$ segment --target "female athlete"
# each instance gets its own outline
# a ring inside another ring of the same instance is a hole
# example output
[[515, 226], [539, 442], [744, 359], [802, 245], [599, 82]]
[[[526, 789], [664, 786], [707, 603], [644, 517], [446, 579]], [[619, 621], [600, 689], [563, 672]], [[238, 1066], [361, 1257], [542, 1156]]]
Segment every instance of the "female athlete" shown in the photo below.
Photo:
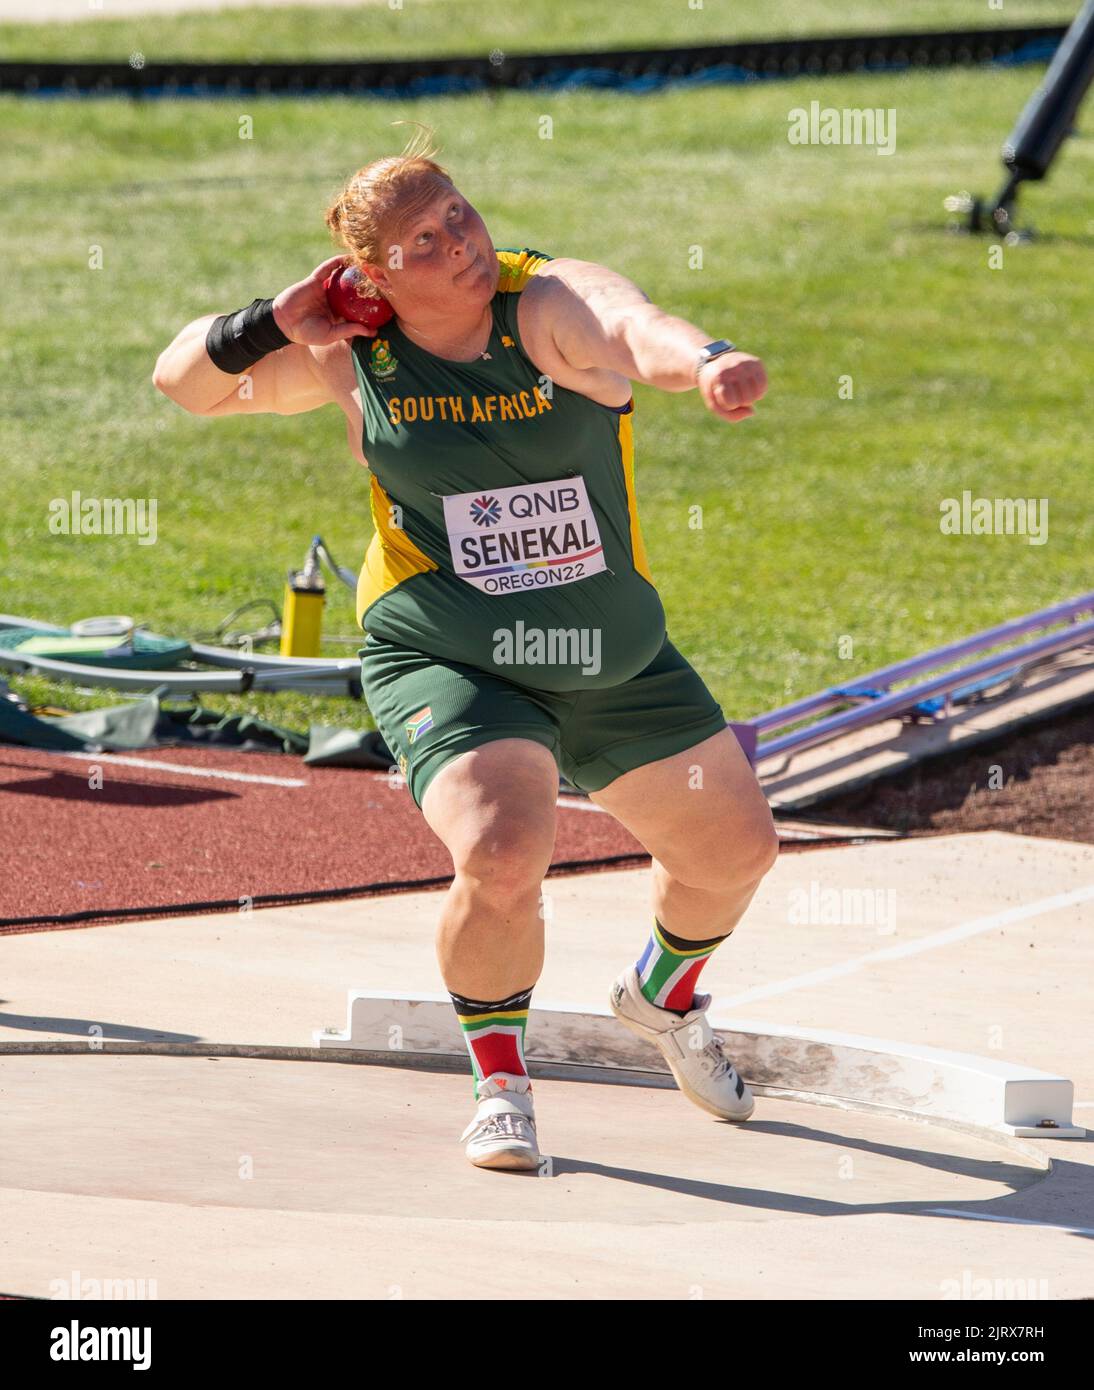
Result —
[[[355, 173], [327, 211], [327, 223], [345, 250], [293, 285], [234, 314], [209, 314], [187, 325], [158, 358], [156, 387], [194, 415], [296, 414], [336, 403], [345, 414], [349, 450], [369, 470], [373, 532], [357, 591], [366, 700], [422, 814], [452, 855], [455, 876], [444, 900], [437, 939], [438, 961], [470, 1051], [477, 1109], [461, 1139], [470, 1162], [490, 1168], [536, 1168], [540, 1160], [523, 1044], [530, 1000], [545, 957], [540, 888], [554, 850], [559, 772], [629, 830], [652, 856], [652, 932], [610, 991], [610, 1007], [624, 1025], [659, 1048], [686, 1097], [717, 1117], [743, 1122], [754, 1100], [705, 1018], [711, 996], [694, 992], [701, 968], [736, 926], [778, 851], [767, 801], [717, 701], [670, 640], [638, 526], [633, 469], [633, 381], [668, 392], [690, 392], [720, 422], [744, 421], [767, 389], [759, 359], [658, 307], [628, 278], [599, 264], [525, 248], [496, 248], [482, 218], [427, 149], [411, 144], [402, 155], [377, 159]], [[345, 260], [395, 312], [378, 331], [332, 318], [322, 283]]]

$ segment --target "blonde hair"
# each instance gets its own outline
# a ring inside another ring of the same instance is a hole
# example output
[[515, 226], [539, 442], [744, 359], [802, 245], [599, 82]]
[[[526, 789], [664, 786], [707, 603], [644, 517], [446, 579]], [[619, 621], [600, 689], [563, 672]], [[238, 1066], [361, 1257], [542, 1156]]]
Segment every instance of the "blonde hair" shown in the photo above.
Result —
[[[385, 265], [388, 248], [383, 242], [395, 219], [401, 222], [414, 215], [437, 195], [439, 182], [453, 186], [451, 176], [431, 157], [439, 152], [434, 144], [432, 130], [418, 122], [398, 121], [394, 125], [413, 125], [419, 127], [401, 154], [378, 158], [356, 171], [345, 183], [341, 192], [327, 208], [324, 219], [335, 240], [347, 251], [347, 262], [363, 270], [364, 264]], [[381, 297], [366, 276], [362, 275], [360, 291], [367, 297]]]

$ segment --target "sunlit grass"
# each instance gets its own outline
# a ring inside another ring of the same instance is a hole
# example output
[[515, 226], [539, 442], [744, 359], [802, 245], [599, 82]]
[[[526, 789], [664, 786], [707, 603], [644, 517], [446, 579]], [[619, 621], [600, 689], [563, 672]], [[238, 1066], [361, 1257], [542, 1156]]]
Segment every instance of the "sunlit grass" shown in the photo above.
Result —
[[[637, 482], [643, 529], [674, 641], [691, 657], [731, 716], [742, 716], [1090, 587], [1089, 400], [1094, 210], [1090, 141], [1070, 141], [1049, 181], [1023, 192], [1023, 213], [1046, 233], [1035, 244], [1004, 248], [1001, 269], [989, 268], [989, 240], [947, 234], [941, 198], [961, 187], [990, 192], [999, 179], [998, 145], [1041, 74], [1032, 68], [852, 78], [641, 96], [513, 94], [414, 103], [253, 101], [170, 104], [0, 102], [6, 192], [0, 214], [5, 276], [0, 391], [4, 495], [0, 608], [62, 623], [93, 613], [126, 612], [162, 632], [186, 635], [213, 627], [235, 604], [260, 596], [279, 603], [285, 576], [320, 530], [344, 565], [358, 566], [370, 533], [366, 474], [350, 460], [337, 408], [302, 416], [195, 420], [156, 393], [149, 378], [157, 354], [186, 320], [273, 294], [332, 253], [321, 210], [348, 170], [403, 143], [390, 121], [410, 116], [435, 126], [445, 164], [486, 219], [495, 241], [600, 261], [633, 277], [658, 304], [763, 356], [772, 386], [757, 418], [731, 427], [706, 414], [697, 397], [636, 388]], [[1050, 543], [1031, 547], [1021, 536], [949, 537], [939, 534], [939, 502], [968, 488], [977, 495], [1049, 498]], [[787, 144], [787, 111], [816, 98], [829, 105], [895, 107], [897, 152]], [[50, 536], [49, 501], [77, 489], [86, 496], [157, 497], [159, 540]], [[291, 696], [230, 698], [217, 707], [253, 708], [283, 724], [360, 721], [363, 709]], [[326, 631], [354, 635], [351, 594], [330, 589]], [[240, 109], [254, 116], [255, 139], [238, 139]], [[62, 702], [62, 688], [26, 684], [44, 698]], [[539, 139], [540, 115], [553, 116], [553, 139]], [[836, 655], [841, 636], [855, 642], [851, 661]], [[840, 378], [852, 378], [853, 399], [839, 399]], [[102, 269], [87, 268], [93, 247], [102, 247]], [[64, 689], [69, 708], [88, 702]]]

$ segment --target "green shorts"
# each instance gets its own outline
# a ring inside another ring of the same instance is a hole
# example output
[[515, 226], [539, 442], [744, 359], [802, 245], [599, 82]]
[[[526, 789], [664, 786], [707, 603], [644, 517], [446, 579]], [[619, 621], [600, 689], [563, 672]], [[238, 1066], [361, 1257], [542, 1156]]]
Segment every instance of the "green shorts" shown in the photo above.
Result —
[[583, 792], [599, 791], [627, 771], [685, 750], [726, 728], [724, 713], [696, 671], [666, 637], [658, 655], [638, 674], [614, 687], [566, 692], [538, 691], [503, 679], [473, 666], [442, 660], [368, 634], [361, 652], [363, 690], [367, 704], [419, 808], [431, 779], [454, 757], [493, 740], [513, 737], [528, 738], [550, 749], [564, 779]]

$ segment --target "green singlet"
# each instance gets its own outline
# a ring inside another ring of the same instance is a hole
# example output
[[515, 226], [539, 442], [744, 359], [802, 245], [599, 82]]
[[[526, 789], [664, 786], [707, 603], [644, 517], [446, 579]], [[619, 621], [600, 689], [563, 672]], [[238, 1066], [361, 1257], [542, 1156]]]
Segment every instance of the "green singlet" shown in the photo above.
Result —
[[548, 256], [528, 249], [498, 250], [499, 284], [491, 305], [494, 325], [484, 359], [458, 363], [432, 355], [408, 339], [393, 319], [376, 339], [352, 339], [364, 417], [364, 450], [372, 472], [371, 501], [375, 531], [358, 588], [358, 618], [367, 633], [441, 657], [456, 659], [533, 688], [560, 691], [613, 686], [642, 670], [657, 653], [665, 636], [665, 613], [649, 572], [637, 517], [633, 475], [632, 401], [619, 411], [547, 381], [524, 353], [516, 321], [520, 292]]
[[520, 292], [550, 257], [536, 250], [500, 248], [491, 335], [483, 357], [466, 363], [443, 359], [410, 342], [393, 318], [375, 338], [357, 337], [350, 342], [361, 397], [374, 529], [358, 585], [356, 616], [367, 637], [361, 656], [365, 698], [419, 808], [432, 777], [451, 759], [495, 738], [527, 738], [549, 748], [566, 779], [585, 791], [597, 791], [625, 771], [681, 751], [724, 729], [724, 715], [700, 677], [669, 641], [662, 604], [650, 574], [638, 520], [633, 469], [633, 398], [623, 408], [610, 408], [548, 380], [525, 354], [516, 319]]

